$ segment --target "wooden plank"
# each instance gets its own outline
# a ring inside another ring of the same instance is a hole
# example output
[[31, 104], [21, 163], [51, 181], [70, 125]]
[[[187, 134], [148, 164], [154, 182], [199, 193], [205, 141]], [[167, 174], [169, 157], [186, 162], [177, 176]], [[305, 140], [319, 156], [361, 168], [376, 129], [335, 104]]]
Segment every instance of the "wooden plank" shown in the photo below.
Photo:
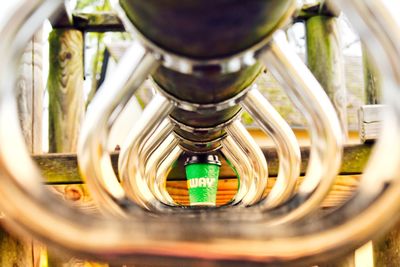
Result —
[[313, 1], [310, 3], [304, 3], [300, 11], [294, 18], [294, 22], [301, 22], [309, 19], [316, 16], [322, 16], [320, 15], [331, 17], [338, 17], [340, 14], [340, 10], [333, 9], [332, 5], [328, 5], [323, 1]]
[[[343, 204], [346, 200], [350, 198], [353, 193], [356, 189], [359, 183], [360, 175], [347, 175], [345, 176], [338, 176], [330, 192], [321, 205], [321, 208], [331, 208]], [[238, 183], [236, 177], [231, 177], [227, 179], [219, 179], [217, 195], [217, 205], [222, 205], [228, 203], [233, 198], [237, 191]], [[189, 199], [186, 181], [180, 180], [182, 181], [167, 181], [167, 190], [175, 201], [183, 205], [189, 205]], [[276, 181], [276, 177], [271, 177], [269, 180], [268, 185], [265, 191], [265, 196], [269, 193]], [[304, 177], [300, 177], [298, 181], [297, 187], [303, 182]]]
[[99, 209], [94, 201], [91, 197], [87, 189], [86, 185], [82, 184], [73, 184], [69, 185], [55, 185], [47, 186], [47, 188], [62, 200], [67, 202], [71, 205], [79, 209], [88, 213], [99, 213]]
[[87, 32], [121, 32], [125, 31], [124, 26], [116, 13], [107, 11], [100, 12], [91, 13], [77, 12], [73, 12], [72, 17], [73, 23], [73, 27], [80, 30]]
[[[76, 154], [66, 153], [60, 154], [34, 155], [33, 158], [37, 163], [42, 172], [46, 184], [66, 184], [83, 183], [79, 173]], [[347, 174], [360, 174], [362, 171], [369, 157], [372, 146], [371, 144], [362, 144], [358, 145], [349, 145], [344, 148], [344, 157], [340, 172], [342, 175]], [[278, 161], [277, 154], [274, 148], [262, 148], [263, 152], [267, 159], [269, 168], [269, 173], [271, 177], [276, 176], [278, 172]], [[185, 158], [181, 155], [176, 166], [171, 172], [168, 179], [171, 180], [181, 180], [185, 178], [185, 173], [183, 165]], [[304, 174], [308, 163], [309, 155], [309, 147], [302, 147], [301, 152], [302, 156], [301, 173]], [[235, 175], [232, 169], [224, 161], [220, 173], [220, 177], [234, 177]], [[111, 156], [112, 163], [115, 171], [117, 172], [118, 158], [118, 153], [113, 153]]]
[[[344, 156], [340, 172], [342, 174], [360, 174], [362, 171], [368, 159], [369, 155], [371, 151], [371, 145], [367, 144], [362, 145], [351, 145], [345, 146], [344, 151]], [[275, 149], [270, 147], [263, 147], [262, 150], [267, 160], [268, 164], [269, 172], [269, 176], [275, 177], [278, 173], [279, 164], [278, 157], [277, 153]], [[178, 162], [177, 166], [171, 172], [168, 179], [182, 179], [184, 176], [184, 170], [183, 163], [185, 159], [181, 157]], [[304, 175], [306, 171], [310, 154], [309, 147], [301, 147], [301, 155], [302, 159], [301, 166], [301, 174]], [[222, 166], [220, 172], [220, 177], [234, 177], [235, 175], [233, 171], [226, 162], [222, 159]]]
[[[70, 185], [66, 186], [62, 185], [49, 186], [49, 189], [53, 191], [57, 196], [73, 205], [91, 213], [98, 213], [99, 211], [93, 200], [92, 200], [85, 184], [79, 185]], [[353, 192], [357, 189], [361, 175], [347, 175], [343, 176], [338, 176], [330, 192], [326, 198], [321, 204], [321, 208], [331, 208], [340, 205], [352, 196]], [[226, 178], [220, 178], [218, 182], [217, 205], [222, 205], [228, 203], [233, 198], [237, 191], [238, 183], [236, 177], [230, 177]], [[174, 200], [183, 205], [189, 205], [189, 199], [187, 186], [187, 182], [184, 179], [179, 181], [167, 181], [167, 190]], [[276, 181], [276, 177], [271, 177], [269, 180], [268, 185], [265, 191], [265, 196], [269, 193]], [[297, 186], [303, 182], [304, 177], [300, 177]]]
[[89, 13], [80, 11], [67, 10], [67, 8], [64, 8], [59, 15], [51, 19], [51, 23], [54, 29], [75, 29], [84, 32], [124, 32], [125, 28], [122, 22], [118, 16], [115, 12], [105, 11], [101, 11]]
[[42, 171], [42, 173], [46, 180], [46, 184], [77, 184], [82, 183], [78, 168], [76, 154], [45, 154], [43, 155], [36, 155], [33, 157]]

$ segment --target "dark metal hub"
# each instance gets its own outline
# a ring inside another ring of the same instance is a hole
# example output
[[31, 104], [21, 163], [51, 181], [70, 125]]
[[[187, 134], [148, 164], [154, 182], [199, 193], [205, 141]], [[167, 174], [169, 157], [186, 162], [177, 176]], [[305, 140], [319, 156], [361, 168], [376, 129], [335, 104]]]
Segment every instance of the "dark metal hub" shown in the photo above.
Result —
[[160, 47], [176, 54], [196, 59], [212, 59], [234, 55], [247, 49], [264, 39], [280, 26], [281, 20], [287, 16], [288, 10], [291, 10], [294, 1], [290, 0], [189, 0], [182, 1], [175, 0], [120, 0], [121, 5], [136, 28], [147, 38]]
[[[183, 1], [171, 0], [119, 0], [128, 17], [143, 37], [163, 50], [180, 56], [202, 61], [215, 60], [225, 57], [232, 57], [251, 48], [256, 45], [265, 43], [275, 30], [280, 27], [292, 13], [295, 0], [251, 0], [247, 1], [239, 0], [187, 0]], [[196, 70], [196, 74], [185, 74], [168, 68], [164, 66], [159, 67], [152, 76], [159, 88], [179, 101], [200, 104], [216, 104], [234, 97], [251, 85], [263, 69], [262, 64], [256, 63], [251, 66], [244, 67], [235, 72], [222, 73], [218, 65], [205, 65]], [[223, 124], [231, 120], [241, 108], [237, 105], [217, 112], [206, 114], [189, 111], [185, 111], [178, 107], [170, 114], [172, 118], [182, 124], [195, 128], [209, 128]], [[175, 131], [177, 135], [187, 140], [209, 140], [219, 138], [225, 132], [218, 130], [194, 134], [182, 128]]]

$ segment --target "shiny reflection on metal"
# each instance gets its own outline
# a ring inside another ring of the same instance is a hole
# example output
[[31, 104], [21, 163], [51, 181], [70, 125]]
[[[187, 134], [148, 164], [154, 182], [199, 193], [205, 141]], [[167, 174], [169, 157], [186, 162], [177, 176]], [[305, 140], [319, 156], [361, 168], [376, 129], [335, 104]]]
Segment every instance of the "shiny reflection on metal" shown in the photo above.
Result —
[[162, 88], [153, 80], [153, 84], [157, 87], [159, 92], [161, 93], [171, 101], [172, 101], [177, 108], [187, 111], [195, 112], [200, 113], [211, 113], [224, 110], [228, 108], [232, 107], [240, 103], [246, 95], [251, 86], [246, 88], [239, 93], [228, 99], [218, 103], [205, 104], [193, 103], [186, 101], [181, 100], [178, 98], [172, 95]]
[[[242, 202], [242, 201], [248, 193], [255, 198], [254, 192], [249, 191], [256, 189], [252, 186], [254, 183], [254, 176], [255, 174], [251, 162], [248, 158], [247, 154], [238, 144], [232, 137], [228, 135], [225, 139], [222, 140], [222, 144], [221, 151], [223, 154], [230, 162], [235, 168], [238, 174], [238, 182], [239, 186], [236, 194], [231, 202], [231, 205], [236, 205]], [[245, 206], [248, 203], [244, 203]]]
[[171, 206], [178, 205], [172, 198], [168, 192], [166, 183], [169, 172], [171, 171], [174, 165], [174, 164], [183, 151], [179, 146], [176, 146], [169, 154], [157, 169], [157, 172], [155, 177], [154, 186], [155, 193], [161, 195], [164, 200], [166, 200], [165, 203], [166, 204]]
[[[150, 137], [161, 123], [169, 114], [173, 110], [173, 105], [168, 99], [158, 93], [145, 108], [139, 120], [132, 129], [121, 148], [118, 165], [118, 169], [123, 188], [124, 188], [126, 195], [136, 202], [139, 205], [146, 209], [153, 210], [160, 206], [158, 201], [147, 186], [146, 178], [143, 176], [144, 172], [145, 162], [139, 162], [140, 155], [143, 153], [143, 148]], [[164, 148], [168, 150], [162, 153], [167, 153], [171, 152], [173, 148]], [[158, 148], [157, 149], [157, 153], [161, 153]]]
[[170, 116], [169, 118], [173, 124], [174, 124], [183, 130], [192, 133], [209, 133], [224, 129], [225, 127], [234, 121], [242, 114], [241, 110], [239, 110], [233, 117], [228, 120], [220, 124], [216, 125], [212, 127], [194, 127], [187, 125], [184, 124], [178, 121], [174, 118]]
[[186, 143], [182, 143], [181, 141], [180, 145], [181, 149], [186, 152], [194, 154], [199, 154], [210, 153], [215, 152], [221, 149], [222, 145], [220, 142], [216, 142], [214, 143], [209, 147], [204, 148], [204, 146], [200, 146], [195, 144]]
[[118, 64], [114, 73], [110, 76], [108, 76], [89, 106], [81, 132], [78, 147], [78, 159], [81, 173], [91, 191], [94, 199], [104, 211], [126, 216], [121, 205], [125, 205], [126, 201], [126, 196], [113, 170], [109, 153], [107, 150], [107, 142], [111, 125], [125, 104], [132, 96], [140, 86], [146, 78], [159, 64], [152, 54], [151, 54], [135, 41], [128, 49]]
[[204, 141], [196, 141], [190, 140], [182, 136], [177, 132], [174, 131], [174, 134], [177, 139], [179, 139], [179, 143], [181, 148], [185, 151], [189, 152], [190, 153], [211, 153], [217, 151], [221, 148], [221, 141], [226, 137], [226, 133], [224, 133], [217, 137], [217, 138]]
[[145, 173], [141, 174], [147, 182], [147, 186], [154, 196], [160, 201], [165, 204], [174, 205], [174, 201], [172, 199], [166, 191], [166, 176], [170, 168], [173, 163], [179, 156], [176, 151], [180, 151], [177, 149], [179, 141], [175, 137], [173, 134], [169, 134], [166, 138], [164, 137], [162, 142], [158, 146], [157, 150], [145, 161], [138, 161], [142, 163], [141, 165], [146, 165]]
[[[246, 194], [241, 201], [241, 205], [247, 206], [255, 204], [261, 200], [266, 189], [268, 178], [268, 167], [267, 162], [264, 155], [262, 151], [258, 145], [240, 121], [236, 120], [226, 127], [227, 132], [237, 144], [241, 147], [245, 154], [245, 158], [250, 160], [253, 177]], [[242, 164], [242, 157], [238, 164]]]
[[[284, 32], [278, 30], [274, 35], [267, 51], [260, 56], [260, 60], [265, 63], [267, 67], [275, 77], [282, 85], [285, 91], [301, 113], [303, 114], [308, 123], [311, 141], [310, 158], [305, 177], [295, 197], [292, 201], [297, 204], [291, 205], [292, 210], [276, 222], [278, 223], [288, 222], [290, 221], [300, 219], [313, 212], [318, 208], [332, 186], [339, 171], [342, 157], [343, 136], [338, 118], [332, 104], [320, 84], [287, 41]], [[250, 109], [253, 105], [261, 109], [264, 103], [257, 102], [261, 98], [253, 91], [250, 93], [246, 107]], [[298, 164], [299, 155], [293, 155], [293, 163]], [[296, 146], [295, 140], [290, 150], [298, 153]], [[270, 129], [272, 133], [285, 126], [283, 125], [277, 125], [276, 129]], [[288, 138], [291, 134], [287, 131], [280, 136]], [[290, 162], [285, 162], [285, 158], [280, 158], [280, 163], [285, 164]], [[258, 118], [264, 115], [260, 112], [253, 117]], [[284, 155], [289, 156], [289, 150], [285, 149]], [[252, 112], [258, 112], [258, 109], [251, 109]], [[284, 169], [290, 170], [291, 166], [288, 166]], [[265, 123], [259, 125], [266, 127]], [[297, 176], [298, 170], [294, 170]], [[270, 137], [274, 137], [273, 133]]]
[[144, 146], [143, 151], [144, 152], [139, 155], [139, 162], [142, 162], [141, 168], [142, 174], [144, 170], [144, 168], [147, 168], [146, 164], [151, 156], [157, 149], [167, 136], [169, 136], [173, 131], [173, 126], [170, 122], [169, 119], [164, 119], [154, 132], [145, 143]]
[[186, 143], [186, 144], [202, 146], [200, 145], [207, 145], [216, 143], [220, 142], [226, 137], [226, 133], [222, 134], [222, 135], [217, 137], [217, 138], [205, 141], [196, 141], [190, 140], [180, 135], [176, 132], [174, 132], [175, 136], [179, 139], [181, 143]]
[[382, 72], [388, 109], [385, 115], [383, 131], [361, 180], [361, 185], [354, 196], [347, 204], [324, 217], [315, 219], [310, 223], [273, 226], [267, 227], [263, 222], [251, 223], [226, 223], [216, 222], [201, 214], [193, 220], [174, 216], [167, 216], [154, 219], [137, 210], [137, 219], [127, 219], [112, 217], [101, 217], [85, 213], [70, 207], [47, 191], [41, 183], [41, 174], [26, 150], [17, 115], [17, 108], [13, 91], [15, 85], [18, 60], [28, 39], [48, 15], [61, 2], [54, 0], [23, 0], [16, 15], [0, 26], [0, 57], [2, 61], [0, 71], [0, 208], [8, 216], [4, 223], [10, 228], [28, 233], [56, 248], [65, 250], [80, 257], [124, 264], [134, 263], [154, 265], [162, 261], [165, 265], [194, 264], [219, 264], [231, 267], [239, 259], [241, 264], [245, 261], [247, 266], [273, 265], [288, 266], [311, 265], [344, 255], [387, 230], [397, 222], [400, 212], [400, 175], [400, 109], [400, 26], [381, 0], [368, 1], [348, 0], [334, 0], [345, 13], [361, 36]]
[[[276, 182], [274, 186], [263, 204], [263, 208], [272, 208], [281, 204], [290, 198], [293, 194], [296, 184], [297, 179], [300, 174], [300, 169], [301, 159], [300, 148], [295, 135], [291, 128], [288, 124], [262, 94], [257, 89], [255, 85], [253, 90], [249, 91], [242, 104], [243, 108], [249, 113], [262, 129], [267, 134], [271, 137], [276, 147], [279, 159], [279, 171]], [[261, 166], [258, 168], [266, 168]], [[259, 157], [263, 156], [262, 153]]]
[[[160, 194], [156, 195], [153, 187], [155, 181], [151, 182], [152, 176], [155, 179], [156, 174], [158, 166], [163, 162], [165, 156], [160, 157], [159, 147], [161, 146], [160, 150], [168, 152], [170, 150], [165, 150], [164, 142], [168, 144], [174, 141], [169, 138], [173, 130], [173, 126], [168, 119], [164, 119], [159, 126], [155, 131], [149, 138], [145, 143], [142, 152], [138, 156], [138, 162], [142, 163], [139, 170], [141, 174], [147, 181], [150, 190], [157, 199], [163, 203], [171, 203], [172, 199], [168, 196], [167, 198], [163, 198]], [[153, 184], [151, 187], [150, 184]]]
[[[125, 12], [121, 7], [118, 0], [111, 0], [113, 8], [118, 14], [126, 30], [134, 36], [147, 48], [152, 51], [162, 61], [162, 65], [169, 69], [170, 69], [187, 74], [198, 74], [198, 70], [204, 67], [216, 67], [213, 69], [219, 69], [219, 73], [233, 73], [250, 66], [254, 65], [257, 61], [257, 55], [266, 45], [271, 39], [271, 35], [268, 36], [257, 44], [242, 52], [225, 58], [221, 58], [206, 60], [197, 60], [172, 53], [161, 48], [149, 40], [139, 32], [128, 18]], [[291, 5], [288, 9], [284, 17], [281, 18], [277, 28], [281, 28], [290, 23], [292, 16], [296, 10], [297, 4], [293, 0]]]

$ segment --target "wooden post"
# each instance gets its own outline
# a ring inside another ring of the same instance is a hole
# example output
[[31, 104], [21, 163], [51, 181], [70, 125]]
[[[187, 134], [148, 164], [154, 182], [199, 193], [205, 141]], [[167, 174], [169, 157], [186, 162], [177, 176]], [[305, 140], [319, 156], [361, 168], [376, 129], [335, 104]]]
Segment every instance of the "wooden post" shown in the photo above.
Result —
[[49, 152], [75, 152], [79, 133], [79, 129], [84, 113], [83, 80], [83, 62], [82, 58], [83, 46], [83, 33], [77, 30], [67, 29], [56, 29], [51, 32], [49, 39], [50, 47], [50, 63], [48, 83], [49, 99]]
[[344, 63], [337, 22], [337, 18], [321, 15], [316, 15], [307, 19], [305, 23], [306, 27], [307, 53], [307, 62], [310, 69], [327, 93], [333, 104], [339, 117], [344, 132], [347, 136], [347, 105], [344, 72]]
[[[382, 237], [372, 241], [373, 252], [374, 266], [398, 266], [400, 262], [400, 221], [391, 231]], [[382, 103], [381, 86], [381, 76], [379, 71], [370, 57], [368, 52], [365, 46], [363, 44], [363, 60], [365, 88], [365, 100], [366, 104], [378, 104]]]
[[[79, 132], [85, 109], [85, 105], [83, 91], [83, 76], [84, 72], [83, 65], [83, 33], [78, 30], [61, 28], [52, 30], [49, 38], [50, 50], [50, 60], [48, 84], [49, 98], [49, 152], [59, 153], [72, 152], [76, 152]], [[50, 266], [58, 267], [87, 266], [108, 266], [102, 264], [85, 262], [84, 260], [60, 257], [60, 259], [54, 258], [54, 254], [49, 253], [49, 262]], [[77, 201], [84, 197], [75, 195], [81, 191], [81, 185], [71, 185], [64, 187], [65, 199], [71, 201]], [[68, 192], [74, 192], [73, 197], [68, 197]]]
[[[344, 64], [337, 19], [336, 17], [323, 15], [314, 15], [305, 20], [306, 34], [306, 40], [307, 62], [308, 66], [322, 86], [333, 104], [340, 121], [342, 129], [345, 135], [348, 136], [347, 113], [347, 104], [344, 69]], [[349, 255], [334, 262], [326, 263], [320, 266], [354, 267], [355, 263], [354, 252]]]
[[[31, 153], [40, 154], [42, 151], [42, 104], [43, 91], [42, 70], [42, 31], [39, 31], [28, 44], [24, 52], [19, 72], [20, 72], [17, 85], [17, 98], [20, 123], [27, 147]], [[20, 267], [27, 266], [39, 266], [40, 258], [40, 250], [35, 249], [31, 240], [27, 238], [19, 238], [17, 239], [10, 235], [5, 230], [0, 230], [0, 266]]]
[[364, 75], [364, 84], [365, 100], [365, 104], [378, 104], [382, 103], [381, 86], [380, 79], [380, 75], [379, 71], [374, 64], [374, 63], [370, 57], [365, 45], [363, 45], [362, 48], [363, 65]]
[[18, 87], [17, 96], [20, 122], [24, 137], [29, 150], [31, 153], [40, 154], [42, 153], [42, 116], [44, 85], [42, 79], [42, 50], [43, 44], [42, 31], [39, 31], [33, 38], [27, 47], [23, 55], [20, 71], [20, 76], [18, 82]]
[[400, 262], [400, 223], [398, 223], [390, 232], [383, 237], [373, 241], [373, 250], [374, 266], [378, 267], [383, 266], [398, 266]]
[[33, 266], [32, 251], [32, 243], [29, 239], [19, 238], [18, 239], [12, 236], [2, 229], [0, 232], [0, 265], [6, 267], [26, 267]]
[[[380, 267], [381, 266], [398, 266], [400, 263], [400, 222], [398, 222], [397, 225], [392, 228], [392, 230], [382, 237], [372, 241], [373, 251], [374, 266]], [[368, 52], [363, 45], [363, 59], [364, 69], [365, 91], [365, 96], [366, 104], [379, 104], [382, 102], [381, 87], [381, 76], [379, 71], [374, 64], [368, 54]]]
[[[83, 65], [82, 60], [83, 38], [82, 32], [76, 30], [66, 29], [55, 29], [50, 33], [49, 40], [49, 71], [48, 82], [49, 104], [49, 152], [59, 153], [64, 152], [75, 151], [79, 127], [83, 114], [83, 110], [81, 109], [83, 97]], [[49, 262], [51, 266], [71, 266], [64, 261], [54, 257], [52, 253], [49, 254]]]
[[[49, 40], [49, 72], [47, 89], [49, 94], [49, 152], [53, 153], [72, 152], [76, 151], [77, 140], [79, 131], [79, 127], [83, 117], [83, 35], [81, 31], [69, 29], [55, 29], [50, 33]], [[60, 254], [56, 256], [51, 251], [49, 254], [49, 264], [54, 267], [73, 266], [69, 259], [63, 259]]]

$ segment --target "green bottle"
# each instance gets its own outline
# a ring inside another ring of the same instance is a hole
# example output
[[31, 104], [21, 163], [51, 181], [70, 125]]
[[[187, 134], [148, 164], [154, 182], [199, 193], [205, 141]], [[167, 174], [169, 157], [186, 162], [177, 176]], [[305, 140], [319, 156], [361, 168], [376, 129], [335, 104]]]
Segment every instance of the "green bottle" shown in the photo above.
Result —
[[188, 157], [185, 163], [185, 167], [187, 179], [187, 184], [189, 192], [189, 198], [191, 206], [216, 206], [216, 198], [218, 186], [218, 180], [221, 163], [219, 160], [217, 155], [199, 154]]

